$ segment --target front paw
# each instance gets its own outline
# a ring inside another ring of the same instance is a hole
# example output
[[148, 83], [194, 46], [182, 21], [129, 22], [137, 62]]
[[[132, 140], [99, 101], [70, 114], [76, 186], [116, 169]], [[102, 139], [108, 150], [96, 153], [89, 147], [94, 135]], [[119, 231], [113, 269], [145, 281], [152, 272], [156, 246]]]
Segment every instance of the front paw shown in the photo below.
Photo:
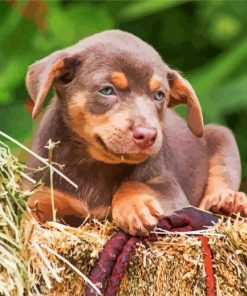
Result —
[[46, 221], [50, 221], [52, 220], [52, 216], [51, 201], [46, 198], [44, 199], [42, 194], [36, 193], [28, 199], [28, 208], [30, 209], [31, 213], [31, 214], [35, 219], [36, 221], [42, 223], [40, 224], [44, 224]]
[[163, 211], [159, 203], [155, 197], [148, 195], [143, 194], [139, 194], [131, 197], [119, 199], [113, 203], [112, 212], [112, 216], [115, 223], [122, 229], [126, 232], [134, 236], [138, 235], [141, 236], [147, 236], [152, 229], [158, 224], [158, 220], [163, 216]]
[[205, 197], [204, 205], [200, 207], [213, 212], [226, 215], [230, 215], [240, 213], [242, 217], [247, 217], [247, 198], [245, 193], [241, 192], [236, 192], [230, 189], [225, 189], [218, 192], [209, 195], [209, 196]]

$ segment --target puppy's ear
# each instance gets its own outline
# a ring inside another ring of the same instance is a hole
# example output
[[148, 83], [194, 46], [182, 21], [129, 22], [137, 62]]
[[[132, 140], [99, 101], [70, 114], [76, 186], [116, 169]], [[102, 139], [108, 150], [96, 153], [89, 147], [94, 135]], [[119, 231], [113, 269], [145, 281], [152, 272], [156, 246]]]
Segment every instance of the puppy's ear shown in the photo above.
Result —
[[169, 102], [168, 107], [172, 107], [178, 104], [188, 104], [188, 113], [187, 118], [188, 126], [190, 129], [196, 136], [201, 137], [203, 133], [203, 117], [201, 108], [200, 103], [192, 87], [189, 82], [182, 77], [178, 72], [174, 71], [170, 71], [167, 75], [168, 80], [170, 88], [169, 94], [170, 98]]
[[68, 56], [65, 52], [61, 51], [53, 54], [35, 63], [30, 66], [26, 76], [26, 84], [29, 94], [31, 98], [34, 102], [34, 107], [32, 113], [32, 117], [36, 118], [40, 111], [42, 105], [47, 95], [49, 90], [53, 84], [55, 80], [60, 83], [66, 84], [73, 80], [75, 73], [76, 66], [80, 63], [79, 59], [75, 56]]

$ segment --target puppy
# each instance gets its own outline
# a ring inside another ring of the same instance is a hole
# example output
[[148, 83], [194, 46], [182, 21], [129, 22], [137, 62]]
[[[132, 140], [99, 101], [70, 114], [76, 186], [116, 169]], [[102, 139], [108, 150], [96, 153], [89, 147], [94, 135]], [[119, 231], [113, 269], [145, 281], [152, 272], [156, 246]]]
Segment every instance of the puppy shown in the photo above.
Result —
[[[73, 46], [56, 52], [30, 66], [26, 79], [27, 89], [34, 103], [33, 118], [38, 115], [50, 88], [54, 86], [55, 94], [40, 123], [35, 137], [32, 150], [47, 159], [46, 143], [50, 139], [60, 142], [60, 147], [53, 152], [53, 161], [64, 165], [64, 173], [79, 185], [77, 190], [55, 174], [54, 179], [55, 195], [54, 199], [57, 218], [94, 216], [100, 219], [110, 215], [119, 227], [132, 235], [146, 235], [158, 222], [159, 218], [175, 210], [191, 205], [216, 212], [230, 215], [239, 211], [243, 216], [247, 216], [247, 199], [245, 194], [238, 191], [240, 180], [240, 157], [233, 135], [228, 129], [214, 125], [203, 126], [203, 117], [199, 101], [190, 84], [176, 71], [170, 69], [151, 46], [131, 34], [117, 30], [100, 33], [87, 38]], [[37, 219], [42, 222], [52, 219], [51, 201], [49, 185], [49, 178], [46, 179], [45, 186], [29, 198], [29, 206]], [[187, 104], [188, 110], [187, 123], [169, 108], [179, 104]], [[29, 166], [36, 168], [41, 164], [33, 157], [29, 162]]]

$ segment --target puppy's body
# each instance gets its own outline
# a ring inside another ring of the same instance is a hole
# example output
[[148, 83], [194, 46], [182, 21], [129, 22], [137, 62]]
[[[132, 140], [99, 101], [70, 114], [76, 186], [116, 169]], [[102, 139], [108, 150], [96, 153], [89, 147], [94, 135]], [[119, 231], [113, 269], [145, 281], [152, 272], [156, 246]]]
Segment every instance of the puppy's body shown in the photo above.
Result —
[[[27, 85], [31, 96], [35, 103], [33, 115], [36, 116], [50, 87], [55, 86], [56, 94], [41, 121], [33, 145], [33, 151], [46, 158], [48, 153], [44, 147], [49, 139], [60, 142], [59, 148], [53, 152], [53, 161], [64, 165], [64, 173], [80, 186], [76, 190], [56, 175], [54, 182], [56, 192], [56, 204], [61, 217], [67, 214], [82, 216], [86, 214], [84, 206], [79, 210], [78, 199], [88, 206], [91, 212], [95, 209], [112, 207], [113, 219], [125, 230], [133, 234], [146, 234], [148, 229], [154, 226], [160, 216], [189, 205], [197, 206], [203, 203], [203, 208], [210, 209], [218, 197], [216, 212], [223, 208], [230, 195], [235, 201], [226, 210], [230, 213], [237, 210], [247, 214], [246, 197], [239, 193], [233, 193], [238, 189], [240, 178], [240, 164], [239, 155], [234, 139], [228, 130], [213, 126], [205, 127], [203, 136], [203, 121], [199, 102], [190, 84], [178, 73], [170, 69], [151, 46], [131, 34], [119, 31], [107, 31], [85, 39], [74, 46], [58, 52], [32, 65], [27, 75]], [[45, 218], [51, 212], [49, 190], [39, 193], [29, 199], [32, 206], [40, 205], [39, 210]], [[179, 103], [186, 103], [188, 107], [187, 123], [174, 112], [167, 109]], [[32, 167], [39, 167], [39, 162], [33, 157], [28, 164]], [[223, 198], [219, 196], [219, 192], [228, 189]], [[99, 216], [103, 217], [106, 213], [105, 209]], [[48, 178], [45, 185], [49, 185]]]
[[[120, 184], [127, 180], [143, 182], [148, 182], [153, 187], [166, 187], [161, 192], [167, 190], [167, 186], [171, 187], [180, 185], [188, 200], [188, 202], [183, 195], [177, 196], [172, 200], [170, 196], [165, 201], [171, 203], [172, 209], [166, 204], [166, 212], [183, 207], [189, 204], [197, 206], [201, 199], [205, 188], [208, 175], [208, 157], [204, 138], [196, 138], [188, 128], [186, 122], [173, 111], [167, 109], [162, 148], [158, 155], [151, 157], [142, 163], [137, 165], [125, 164], [108, 164], [92, 159], [88, 153], [86, 147], [86, 143], [72, 131], [68, 129], [63, 121], [58, 100], [55, 97], [53, 102], [49, 107], [44, 116], [37, 131], [32, 150], [43, 157], [47, 158], [47, 149], [44, 148], [49, 139], [56, 141], [60, 141], [58, 148], [54, 150], [53, 159], [57, 163], [65, 165], [64, 170], [65, 175], [71, 178], [80, 187], [76, 191], [70, 184], [63, 180], [56, 174], [54, 175], [55, 187], [60, 190], [69, 192], [85, 200], [90, 208], [111, 204], [112, 198]], [[33, 157], [28, 164], [32, 167], [37, 167], [41, 163]], [[189, 154], [191, 157], [184, 157]]]

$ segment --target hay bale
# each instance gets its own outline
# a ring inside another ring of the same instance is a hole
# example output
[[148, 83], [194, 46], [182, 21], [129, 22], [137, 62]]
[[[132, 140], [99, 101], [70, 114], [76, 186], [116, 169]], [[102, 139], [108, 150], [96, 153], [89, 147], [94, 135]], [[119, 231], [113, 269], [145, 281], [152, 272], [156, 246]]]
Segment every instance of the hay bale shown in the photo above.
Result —
[[[105, 290], [104, 295], [186, 295], [207, 295], [210, 287], [209, 282], [208, 270], [205, 265], [205, 251], [200, 237], [207, 238], [211, 251], [216, 295], [247, 295], [247, 225], [246, 220], [238, 218], [233, 221], [229, 219], [226, 221], [220, 220], [217, 225], [211, 227], [206, 230], [187, 233], [173, 233], [157, 229], [155, 239], [147, 239], [131, 238], [118, 230], [115, 224], [110, 222], [87, 221], [77, 229], [55, 222], [49, 222], [42, 226], [27, 216], [20, 225], [23, 213], [27, 211], [26, 200], [33, 193], [33, 189], [29, 190], [23, 190], [20, 185], [24, 179], [32, 180], [24, 172], [25, 167], [12, 155], [7, 146], [0, 142], [0, 295], [9, 295], [97, 295], [97, 291]], [[114, 247], [117, 238], [121, 248]], [[100, 277], [102, 281], [93, 281]]]
[[[51, 250], [65, 258], [84, 274], [89, 277], [90, 273], [106, 243], [117, 231], [115, 225], [107, 221], [101, 223], [95, 221], [87, 223], [76, 229], [60, 224], [51, 222], [42, 227], [36, 224], [32, 225], [32, 237], [27, 246], [29, 263], [35, 275], [35, 289], [40, 291], [44, 295], [85, 295], [86, 282], [62, 260], [58, 259]], [[207, 295], [206, 280], [207, 276], [203, 256], [202, 244], [196, 235], [190, 235], [166, 233], [164, 235], [160, 235], [156, 241], [142, 241], [137, 244], [134, 254], [128, 263], [126, 271], [120, 283], [117, 295], [121, 296], [126, 295]], [[216, 283], [216, 295], [246, 295], [247, 287], [247, 224], [242, 220], [238, 219], [233, 222], [229, 220], [225, 222], [221, 221], [215, 226], [205, 231], [203, 235], [208, 238], [211, 249], [215, 283]], [[41, 252], [46, 259], [42, 259]], [[101, 290], [101, 285], [96, 285]], [[33, 286], [30, 291], [34, 292]], [[46, 264], [46, 260], [50, 266]]]

